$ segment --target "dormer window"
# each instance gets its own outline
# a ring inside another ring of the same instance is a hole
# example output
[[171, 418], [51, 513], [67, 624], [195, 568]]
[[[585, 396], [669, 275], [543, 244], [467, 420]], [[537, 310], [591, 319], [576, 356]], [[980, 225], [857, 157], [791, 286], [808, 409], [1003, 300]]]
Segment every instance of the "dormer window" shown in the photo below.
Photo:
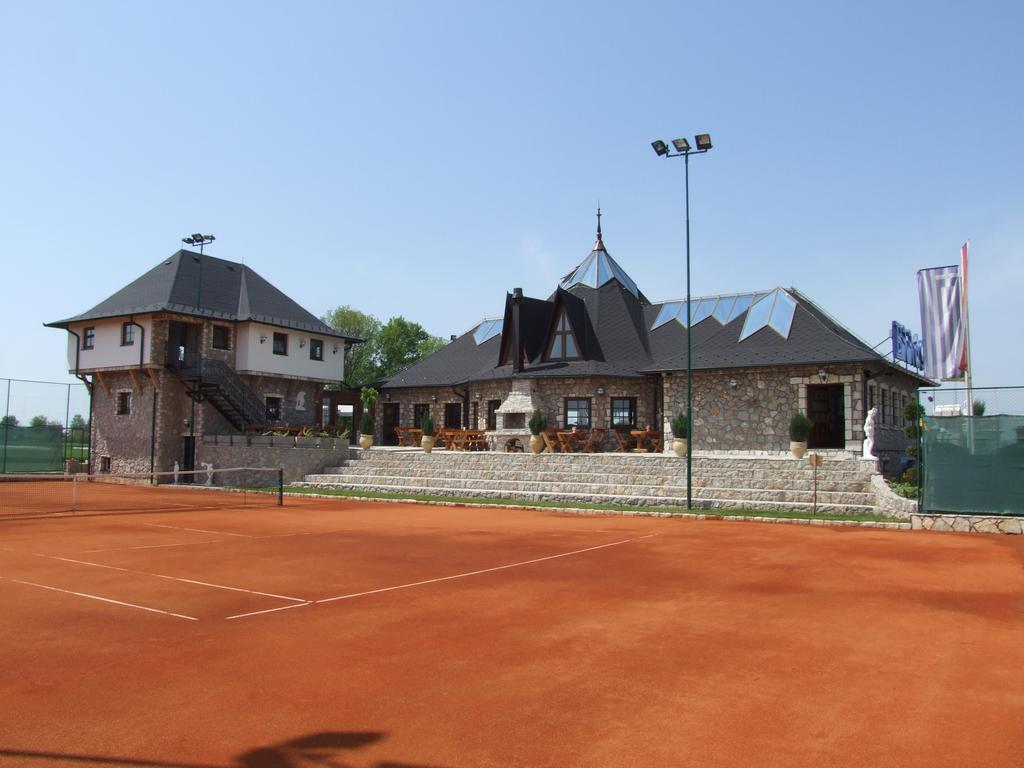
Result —
[[560, 312], [555, 328], [550, 341], [546, 357], [549, 360], [573, 360], [580, 359], [579, 348], [564, 308]]

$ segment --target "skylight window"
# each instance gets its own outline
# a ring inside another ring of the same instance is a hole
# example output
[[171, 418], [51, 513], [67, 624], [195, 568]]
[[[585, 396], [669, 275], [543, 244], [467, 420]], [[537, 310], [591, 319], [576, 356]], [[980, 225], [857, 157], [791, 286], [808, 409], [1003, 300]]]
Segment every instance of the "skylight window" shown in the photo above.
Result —
[[748, 312], [739, 340], [743, 341], [765, 327], [769, 327], [784, 338], [788, 338], [791, 329], [797, 303], [795, 299], [784, 290], [779, 288], [756, 301]]
[[599, 288], [614, 279], [635, 296], [639, 297], [639, 290], [634, 282], [615, 260], [605, 250], [595, 250], [590, 253], [578, 267], [561, 281], [560, 286], [567, 290], [576, 285], [585, 285], [595, 288]]
[[479, 345], [497, 336], [501, 333], [503, 325], [503, 318], [490, 318], [482, 321], [473, 333], [475, 343]]

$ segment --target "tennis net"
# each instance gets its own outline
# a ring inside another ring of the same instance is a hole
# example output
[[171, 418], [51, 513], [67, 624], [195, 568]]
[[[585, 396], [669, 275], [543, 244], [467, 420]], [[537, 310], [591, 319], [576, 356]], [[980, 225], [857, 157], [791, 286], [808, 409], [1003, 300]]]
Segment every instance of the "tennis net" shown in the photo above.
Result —
[[191, 510], [283, 505], [283, 472], [278, 468], [228, 468], [190, 471], [166, 472], [77, 474], [0, 474], [0, 517], [33, 516], [51, 514], [73, 514]]

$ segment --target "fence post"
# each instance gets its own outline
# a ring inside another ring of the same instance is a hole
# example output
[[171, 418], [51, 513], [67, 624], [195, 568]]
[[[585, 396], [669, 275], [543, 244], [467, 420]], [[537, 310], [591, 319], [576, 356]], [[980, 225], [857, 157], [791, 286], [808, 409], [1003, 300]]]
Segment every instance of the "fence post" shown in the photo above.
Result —
[[923, 408], [921, 405], [921, 392], [919, 388], [916, 393], [917, 408], [915, 412], [915, 418], [917, 419], [916, 430], [917, 453], [918, 505], [918, 512], [922, 513], [925, 511], [924, 502], [924, 458], [922, 450], [923, 444], [922, 436], [924, 427], [924, 417]]
[[283, 506], [283, 468], [278, 468], [278, 506]]

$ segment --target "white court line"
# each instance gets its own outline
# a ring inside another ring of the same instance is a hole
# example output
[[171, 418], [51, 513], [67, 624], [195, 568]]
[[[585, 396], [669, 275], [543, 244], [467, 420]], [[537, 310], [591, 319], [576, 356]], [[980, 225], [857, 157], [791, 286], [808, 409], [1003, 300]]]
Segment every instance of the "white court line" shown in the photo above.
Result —
[[411, 583], [350, 594], [317, 600], [316, 603], [326, 603], [419, 586], [509, 569], [579, 554], [632, 542], [656, 536], [658, 534], [649, 534], [647, 535], [559, 554], [485, 569]]
[[187, 546], [203, 544], [217, 543], [224, 542], [223, 538], [217, 540], [209, 540], [156, 545], [148, 545], [87, 550], [80, 552], [84, 554], [127, 551], [160, 548]]
[[246, 617], [269, 613], [281, 611], [312, 604], [309, 602], [303, 602], [297, 604], [282, 606], [274, 608], [257, 611], [236, 615], [226, 617], [226, 620], [231, 620]]
[[232, 536], [248, 538], [255, 538], [250, 535], [232, 532], [201, 529], [199, 529], [162, 524], [144, 523], [147, 526], [194, 532]]
[[8, 577], [0, 577], [12, 582], [58, 592], [100, 601], [151, 612], [162, 614], [187, 620], [198, 621], [197, 618], [144, 606], [120, 601], [95, 595], [67, 590], [55, 587], [21, 580]]
[[234, 591], [280, 599], [301, 603], [307, 602], [305, 599], [223, 585], [161, 574], [140, 571], [126, 568], [56, 556], [40, 554], [34, 556], [88, 566], [113, 570], [198, 585], [225, 590]]

